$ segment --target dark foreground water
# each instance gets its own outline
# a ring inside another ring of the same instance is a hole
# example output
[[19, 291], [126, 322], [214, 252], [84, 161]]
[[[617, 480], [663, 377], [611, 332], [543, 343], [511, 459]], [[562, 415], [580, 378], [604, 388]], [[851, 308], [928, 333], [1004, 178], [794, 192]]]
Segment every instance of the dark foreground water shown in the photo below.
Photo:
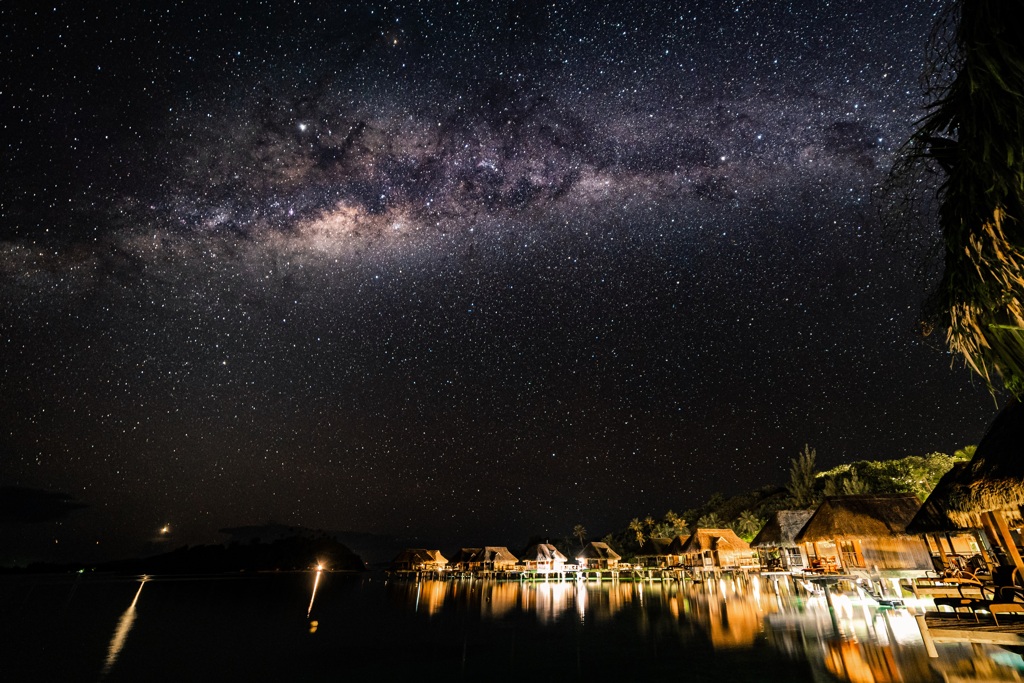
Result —
[[961, 644], [939, 645], [939, 659], [927, 658], [911, 610], [879, 611], [871, 600], [852, 594], [835, 597], [835, 620], [821, 599], [768, 579], [715, 581], [699, 585], [672, 583], [493, 583], [481, 581], [416, 582], [313, 572], [226, 578], [117, 578], [97, 576], [0, 578], [0, 681], [365, 681], [406, 679], [424, 681], [482, 680], [491, 681], [829, 681], [1019, 681], [1024, 659], [998, 647]]

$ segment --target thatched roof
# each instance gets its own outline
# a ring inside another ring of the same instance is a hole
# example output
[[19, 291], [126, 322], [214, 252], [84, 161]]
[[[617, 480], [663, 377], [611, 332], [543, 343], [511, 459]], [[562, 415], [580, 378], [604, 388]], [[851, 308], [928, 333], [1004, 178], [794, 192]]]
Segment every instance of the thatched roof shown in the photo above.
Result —
[[684, 554], [683, 547], [690, 536], [677, 535], [672, 541], [668, 549], [669, 554], [674, 555], [680, 555]]
[[976, 516], [986, 511], [999, 510], [1009, 513], [1007, 521], [1012, 524], [1021, 522], [1020, 506], [1024, 504], [1024, 404], [1013, 398], [996, 418], [981, 441], [974, 456], [950, 487], [946, 505], [950, 519], [962, 527], [972, 527], [977, 525]]
[[480, 560], [476, 559], [482, 552], [484, 548], [476, 547], [463, 547], [454, 553], [450, 561], [451, 564], [457, 564], [473, 562], [479, 562]]
[[523, 554], [522, 560], [533, 562], [563, 562], [567, 561], [566, 556], [559, 551], [554, 545], [545, 543], [538, 543], [528, 548]]
[[772, 514], [765, 525], [749, 545], [753, 548], [766, 547], [792, 547], [799, 544], [794, 539], [813, 514], [815, 510], [779, 510]]
[[671, 555], [672, 538], [647, 538], [637, 553], [637, 557], [659, 557]]
[[979, 525], [977, 520], [965, 526], [953, 520], [949, 513], [950, 508], [949, 499], [954, 489], [963, 486], [960, 482], [969, 463], [965, 462], [954, 463], [952, 468], [940, 479], [920, 509], [906, 528], [907, 532], [917, 534], [957, 531]]
[[501, 563], [514, 564], [519, 561], [505, 546], [488, 546], [484, 547], [461, 548], [453, 557], [451, 564], [462, 563]]
[[870, 494], [834, 497], [826, 497], [794, 539], [799, 543], [838, 539], [857, 539], [899, 536], [907, 536], [906, 526], [921, 507], [915, 495], [907, 493], [890, 494]]
[[694, 531], [681, 546], [681, 554], [699, 553], [708, 550], [729, 550], [736, 551], [749, 550], [751, 546], [744, 541], [731, 528], [707, 529], [702, 528]]
[[620, 560], [621, 556], [612, 549], [607, 543], [601, 542], [589, 542], [580, 552], [577, 556], [577, 559], [593, 559], [616, 560]]
[[519, 561], [505, 546], [488, 546], [483, 549], [483, 561], [490, 563], [497, 563], [495, 562], [514, 564]]
[[439, 550], [423, 549], [405, 549], [392, 561], [392, 565], [407, 564], [414, 566], [429, 564], [446, 565], [448, 561]]

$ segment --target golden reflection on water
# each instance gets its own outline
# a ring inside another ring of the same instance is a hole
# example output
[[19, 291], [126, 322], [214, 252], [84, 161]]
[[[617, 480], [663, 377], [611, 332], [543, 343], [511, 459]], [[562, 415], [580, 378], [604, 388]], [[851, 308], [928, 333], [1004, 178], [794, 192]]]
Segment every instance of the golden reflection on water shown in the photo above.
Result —
[[[310, 601], [307, 609], [307, 613], [306, 617], [309, 618], [311, 614], [320, 580], [323, 572], [323, 567], [318, 565], [316, 572]], [[310, 631], [315, 633], [315, 628]]]
[[[858, 589], [831, 590], [832, 611], [821, 588], [785, 577], [738, 576], [712, 579], [702, 583], [670, 581], [610, 581], [598, 582], [556, 581], [424, 580], [417, 582], [391, 581], [389, 592], [416, 612], [432, 616], [450, 608], [478, 616], [483, 620], [502, 620], [514, 614], [531, 616], [543, 625], [573, 619], [581, 623], [600, 623], [626, 616], [633, 618], [640, 635], [674, 633], [683, 640], [705, 639], [717, 650], [749, 648], [762, 641], [796, 659], [807, 660], [817, 680], [837, 680], [849, 683], [915, 683], [927, 681], [1020, 681], [1024, 663], [1020, 656], [994, 646], [959, 643], [939, 644], [940, 659], [928, 659], [912, 612], [908, 609], [884, 610]], [[925, 607], [908, 599], [915, 611]]]
[[136, 607], [143, 588], [147, 581], [147, 577], [143, 577], [131, 603], [120, 618], [108, 647], [108, 653], [101, 674], [101, 679], [107, 675], [117, 660], [122, 650], [136, 618]]

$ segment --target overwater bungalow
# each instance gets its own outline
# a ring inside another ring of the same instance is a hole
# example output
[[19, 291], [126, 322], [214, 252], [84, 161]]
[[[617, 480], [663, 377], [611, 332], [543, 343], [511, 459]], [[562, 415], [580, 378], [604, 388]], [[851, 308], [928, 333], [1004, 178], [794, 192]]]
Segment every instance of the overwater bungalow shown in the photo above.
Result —
[[439, 550], [427, 549], [405, 549], [392, 561], [391, 566], [394, 571], [443, 571], [448, 563]]
[[955, 464], [940, 480], [918, 512], [907, 526], [907, 532], [922, 535], [928, 546], [936, 571], [947, 576], [972, 575], [983, 569], [990, 573], [995, 561], [980, 517], [968, 521], [975, 527], [965, 527], [950, 517], [950, 497], [969, 464], [964, 462]]
[[756, 551], [761, 569], [769, 571], [801, 571], [809, 565], [805, 546], [794, 539], [813, 514], [815, 510], [779, 510], [772, 514], [765, 525], [749, 545]]
[[756, 566], [754, 555], [749, 544], [739, 537], [734, 530], [727, 528], [714, 529], [702, 528], [694, 531], [678, 548], [684, 566], [699, 571], [709, 571], [727, 569], [749, 569]]
[[654, 537], [645, 540], [637, 554], [637, 563], [645, 567], [660, 568], [675, 566], [678, 562], [678, 555], [672, 553], [673, 538], [660, 538]]
[[484, 547], [461, 548], [449, 562], [449, 566], [460, 571], [510, 571], [515, 569], [518, 559], [505, 546], [487, 546]]
[[922, 539], [907, 532], [906, 527], [921, 506], [914, 494], [869, 494], [825, 498], [793, 540], [803, 544], [813, 571], [825, 573], [842, 573], [895, 576], [902, 574], [919, 574], [932, 568], [930, 553]]
[[548, 543], [539, 543], [531, 546], [524, 552], [521, 561], [527, 571], [534, 571], [542, 573], [557, 572], [563, 571], [568, 558], [553, 545]]
[[577, 556], [577, 561], [582, 569], [615, 569], [622, 557], [606, 543], [602, 542], [589, 542], [580, 552]]
[[1022, 557], [1022, 538], [1024, 495], [1024, 404], [1014, 398], [999, 414], [981, 441], [973, 458], [960, 470], [952, 475], [941, 491], [936, 487], [937, 494], [936, 507], [940, 507], [951, 522], [961, 529], [983, 529], [993, 545], [1001, 565], [1014, 568], [1024, 576], [1024, 561]]

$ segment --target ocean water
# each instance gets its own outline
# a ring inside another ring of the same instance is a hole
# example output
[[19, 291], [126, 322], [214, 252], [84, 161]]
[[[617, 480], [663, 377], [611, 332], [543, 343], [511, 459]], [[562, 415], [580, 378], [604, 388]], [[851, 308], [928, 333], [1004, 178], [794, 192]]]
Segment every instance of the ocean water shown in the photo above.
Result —
[[834, 595], [831, 612], [822, 597], [784, 580], [731, 578], [703, 583], [558, 582], [416, 581], [312, 572], [222, 577], [113, 577], [92, 575], [0, 577], [0, 681], [372, 681], [414, 677], [421, 681], [487, 680], [492, 681], [820, 681], [883, 682], [1020, 680], [1024, 663], [1019, 655], [991, 645], [939, 644], [939, 658], [927, 657], [912, 611], [925, 605], [896, 610], [881, 609], [869, 598], [854, 591]]

